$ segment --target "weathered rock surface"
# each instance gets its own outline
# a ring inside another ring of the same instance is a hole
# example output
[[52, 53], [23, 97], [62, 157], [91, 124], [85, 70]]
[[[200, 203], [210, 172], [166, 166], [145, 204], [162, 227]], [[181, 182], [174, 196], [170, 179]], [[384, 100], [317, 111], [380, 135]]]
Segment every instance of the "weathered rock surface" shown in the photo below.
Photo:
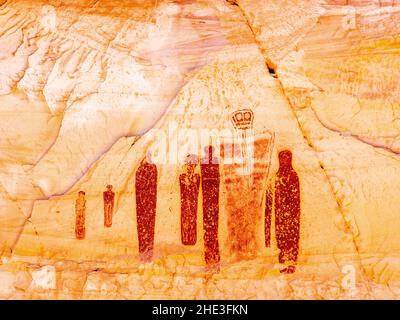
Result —
[[[0, 147], [0, 234], [2, 263], [0, 267], [0, 298], [112, 299], [167, 298], [205, 299], [227, 298], [276, 299], [396, 298], [400, 295], [399, 228], [398, 216], [400, 179], [398, 128], [400, 63], [399, 56], [400, 1], [280, 1], [268, 0], [208, 1], [78, 1], [15, 1], [5, 1], [0, 8], [0, 125], [2, 136]], [[255, 170], [246, 186], [246, 175], [241, 193], [230, 177], [232, 169], [221, 169], [219, 224], [220, 272], [212, 275], [206, 272], [204, 257], [202, 192], [199, 199], [196, 246], [181, 245], [179, 175], [185, 171], [184, 160], [188, 153], [204, 156], [203, 149], [212, 142], [219, 154], [220, 138], [235, 133], [230, 117], [233, 111], [249, 108], [254, 114], [253, 133], [256, 137], [268, 133], [271, 145], [255, 144]], [[279, 166], [278, 152], [289, 149], [293, 156], [293, 167], [299, 176], [301, 201], [300, 247], [296, 273], [286, 275], [279, 273], [278, 250], [273, 226], [271, 248], [264, 247], [265, 192], [272, 186]], [[157, 200], [153, 262], [144, 264], [139, 258], [135, 190], [135, 172], [150, 151], [158, 170]], [[85, 240], [77, 240], [75, 234], [75, 205], [80, 190], [86, 193]], [[103, 193], [109, 183], [113, 186], [115, 201], [112, 228], [104, 227]], [[232, 260], [232, 233], [239, 225], [248, 232], [242, 236], [251, 253]], [[240, 204], [235, 197], [245, 202], [236, 227], [230, 212]], [[261, 165], [257, 164], [260, 158], [267, 160]]]

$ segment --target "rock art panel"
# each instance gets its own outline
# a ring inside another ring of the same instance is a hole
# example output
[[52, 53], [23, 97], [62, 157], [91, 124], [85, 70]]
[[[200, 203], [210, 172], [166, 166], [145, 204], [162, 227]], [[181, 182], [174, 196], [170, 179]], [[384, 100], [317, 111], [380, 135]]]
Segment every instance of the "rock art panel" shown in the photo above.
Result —
[[398, 49], [400, 18], [398, 1], [279, 1], [275, 0], [115, 1], [29, 1], [0, 1], [0, 217], [0, 299], [367, 299], [400, 298], [399, 225], [396, 213], [399, 206], [398, 120], [399, 76]]

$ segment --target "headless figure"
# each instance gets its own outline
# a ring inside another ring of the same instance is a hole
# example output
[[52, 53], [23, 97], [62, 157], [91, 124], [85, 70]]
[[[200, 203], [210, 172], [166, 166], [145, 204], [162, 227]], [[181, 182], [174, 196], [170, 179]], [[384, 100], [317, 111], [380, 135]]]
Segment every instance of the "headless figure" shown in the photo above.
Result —
[[112, 185], [107, 185], [107, 191], [103, 192], [104, 210], [104, 226], [107, 227], [111, 227], [112, 225], [112, 220], [114, 204], [115, 193], [112, 190]]
[[220, 256], [219, 252], [218, 231], [219, 207], [219, 189], [220, 179], [218, 158], [213, 157], [214, 148], [211, 146], [205, 147], [206, 156], [202, 159], [201, 168], [201, 175], [203, 199], [203, 219], [204, 231], [205, 261], [208, 269], [215, 271], [219, 271], [219, 266]]
[[279, 152], [279, 162], [280, 166], [277, 174], [277, 178], [275, 184], [275, 229], [278, 249], [280, 250], [279, 257], [279, 263], [287, 265], [280, 273], [294, 273], [299, 251], [300, 225], [300, 194], [299, 179], [297, 174], [292, 167], [292, 153], [287, 150]]
[[75, 229], [75, 233], [76, 239], [77, 239], [81, 240], [85, 238], [85, 215], [86, 207], [85, 192], [83, 191], [79, 191], [78, 195], [78, 199], [76, 201], [75, 206], [76, 218]]
[[156, 165], [151, 163], [150, 157], [148, 154], [147, 159], [143, 160], [136, 173], [136, 203], [137, 223], [137, 227], [139, 246], [139, 251], [140, 257], [143, 262], [150, 262], [152, 259], [154, 244], [154, 234], [156, 213], [157, 193], [157, 169]]
[[186, 173], [181, 174], [179, 178], [180, 183], [181, 203], [181, 240], [183, 245], [195, 245], [197, 240], [197, 213], [200, 178], [200, 174], [194, 173], [198, 160], [197, 156], [192, 155], [188, 155], [186, 161]]

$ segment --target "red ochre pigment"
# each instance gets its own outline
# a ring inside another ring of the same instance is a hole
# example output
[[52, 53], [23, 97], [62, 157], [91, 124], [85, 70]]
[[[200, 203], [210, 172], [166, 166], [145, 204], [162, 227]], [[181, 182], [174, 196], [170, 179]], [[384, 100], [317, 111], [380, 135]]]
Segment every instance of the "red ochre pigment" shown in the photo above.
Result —
[[213, 157], [214, 149], [211, 145], [205, 148], [206, 153], [206, 157], [202, 159], [201, 168], [201, 175], [203, 199], [203, 216], [204, 238], [204, 243], [205, 249], [204, 254], [206, 265], [209, 267], [218, 268], [218, 264], [220, 259], [218, 236], [219, 205], [219, 187], [220, 183], [219, 162], [217, 158]]
[[256, 258], [260, 247], [264, 245], [264, 240], [259, 235], [259, 231], [264, 228], [264, 223], [263, 218], [264, 214], [262, 202], [264, 197], [265, 180], [270, 166], [270, 161], [269, 152], [272, 145], [272, 137], [269, 135], [260, 135], [254, 142], [254, 166], [252, 172], [246, 175], [242, 175], [241, 164], [229, 163], [225, 163], [225, 159], [229, 158], [230, 154], [226, 154], [226, 150], [237, 150], [237, 144], [232, 142], [231, 146], [225, 147], [229, 142], [227, 140], [223, 146], [222, 154], [224, 161], [223, 167], [225, 184], [226, 198], [227, 228], [227, 242], [229, 249], [229, 259], [232, 261], [238, 261], [252, 259]]
[[195, 245], [197, 240], [197, 212], [199, 191], [200, 179], [200, 175], [194, 172], [198, 160], [196, 156], [189, 155], [186, 160], [186, 173], [181, 174], [179, 178], [180, 183], [181, 205], [181, 240], [183, 245]]
[[104, 226], [106, 227], [110, 227], [112, 226], [112, 222], [114, 203], [115, 194], [112, 190], [112, 185], [108, 185], [107, 187], [107, 191], [103, 192], [104, 210]]
[[280, 251], [279, 256], [279, 262], [283, 264], [286, 263], [290, 263], [294, 264], [297, 261], [299, 249], [300, 227], [300, 189], [298, 176], [292, 166], [292, 153], [287, 150], [279, 152], [279, 160], [280, 166], [276, 176], [275, 189], [275, 225], [277, 245]]
[[76, 239], [77, 239], [81, 240], [85, 238], [85, 219], [86, 207], [85, 192], [83, 191], [79, 191], [78, 195], [78, 199], [76, 200], [75, 207], [76, 218], [75, 227], [75, 233]]
[[136, 203], [137, 225], [140, 258], [144, 262], [148, 262], [152, 260], [154, 244], [154, 234], [156, 213], [157, 193], [157, 169], [156, 165], [143, 161], [136, 173]]
[[273, 191], [271, 186], [267, 190], [266, 194], [265, 213], [265, 246], [270, 248], [271, 244], [271, 220], [273, 208]]

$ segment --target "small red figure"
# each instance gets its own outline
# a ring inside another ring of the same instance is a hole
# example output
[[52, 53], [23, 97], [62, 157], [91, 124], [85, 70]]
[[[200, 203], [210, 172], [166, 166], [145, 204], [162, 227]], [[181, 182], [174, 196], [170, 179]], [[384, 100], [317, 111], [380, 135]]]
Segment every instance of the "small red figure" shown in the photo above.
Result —
[[198, 173], [194, 173], [199, 159], [194, 155], [188, 155], [186, 159], [186, 173], [181, 174], [179, 178], [180, 182], [181, 204], [181, 240], [183, 245], [195, 245], [197, 240], [197, 211], [200, 180], [200, 176]]
[[85, 192], [83, 191], [79, 191], [78, 195], [78, 199], [76, 200], [75, 207], [76, 216], [75, 231], [75, 235], [77, 239], [82, 240], [85, 238], [85, 215], [86, 207]]
[[299, 251], [300, 225], [300, 189], [298, 176], [292, 166], [292, 153], [287, 150], [279, 152], [279, 160], [280, 166], [277, 175], [277, 179], [275, 183], [275, 225], [277, 244], [279, 251], [279, 263], [289, 265], [282, 269], [280, 273], [294, 273]]
[[201, 175], [203, 199], [203, 219], [204, 231], [205, 261], [207, 266], [210, 270], [217, 271], [219, 270], [219, 264], [220, 260], [218, 236], [219, 203], [219, 187], [220, 183], [219, 162], [217, 158], [213, 156], [214, 150], [213, 146], [208, 146], [205, 148], [206, 156], [202, 159], [201, 168]]
[[104, 210], [104, 226], [106, 227], [110, 227], [112, 226], [112, 222], [114, 203], [115, 193], [112, 191], [113, 187], [112, 185], [107, 185], [107, 191], [103, 192]]
[[154, 244], [154, 234], [156, 213], [157, 195], [157, 166], [151, 162], [150, 155], [149, 153], [146, 159], [143, 160], [136, 173], [136, 202], [137, 224], [140, 257], [143, 262], [149, 262], [152, 260]]

